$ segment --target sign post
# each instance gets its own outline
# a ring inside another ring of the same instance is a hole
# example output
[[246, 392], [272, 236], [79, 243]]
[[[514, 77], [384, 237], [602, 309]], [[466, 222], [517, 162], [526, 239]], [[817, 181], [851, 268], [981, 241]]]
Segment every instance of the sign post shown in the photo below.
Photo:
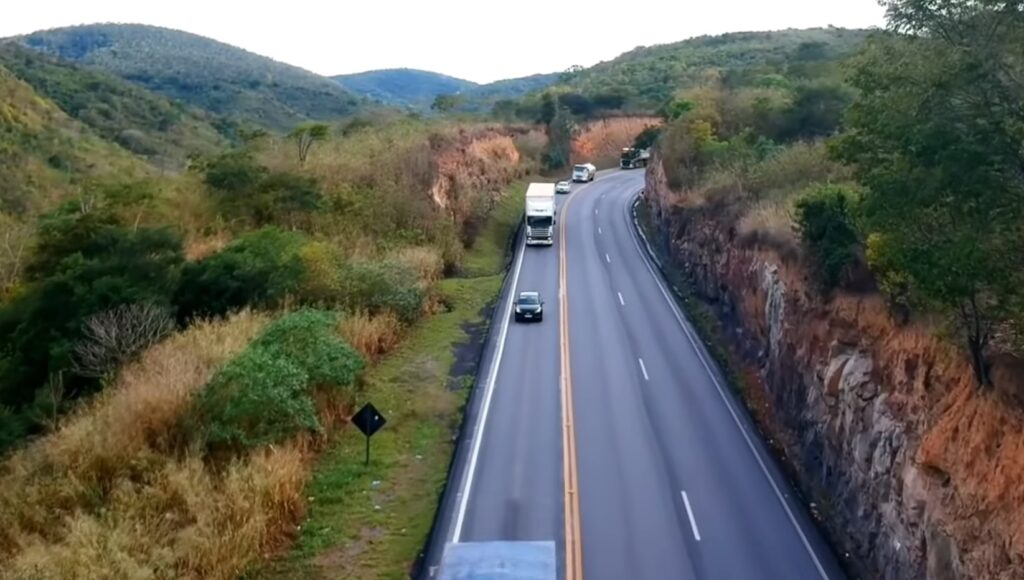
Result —
[[365, 464], [368, 465], [370, 457], [370, 438], [387, 422], [383, 416], [371, 403], [367, 403], [351, 418], [351, 422], [366, 436], [366, 445]]

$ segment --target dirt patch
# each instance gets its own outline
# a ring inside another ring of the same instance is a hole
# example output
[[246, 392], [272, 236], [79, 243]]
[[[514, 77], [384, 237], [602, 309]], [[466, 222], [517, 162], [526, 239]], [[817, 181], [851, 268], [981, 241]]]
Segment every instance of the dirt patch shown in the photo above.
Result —
[[314, 562], [317, 568], [323, 573], [335, 573], [340, 570], [350, 570], [354, 567], [350, 564], [355, 558], [366, 550], [369, 545], [385, 537], [385, 529], [378, 527], [369, 527], [362, 529], [357, 537], [338, 547], [327, 551], [318, 556]]
[[493, 313], [494, 307], [492, 303], [480, 311], [481, 321], [463, 324], [461, 328], [467, 335], [465, 342], [455, 345], [452, 350], [455, 360], [450, 370], [447, 382], [449, 390], [455, 391], [471, 387], [479, 369], [488, 332], [490, 319]]

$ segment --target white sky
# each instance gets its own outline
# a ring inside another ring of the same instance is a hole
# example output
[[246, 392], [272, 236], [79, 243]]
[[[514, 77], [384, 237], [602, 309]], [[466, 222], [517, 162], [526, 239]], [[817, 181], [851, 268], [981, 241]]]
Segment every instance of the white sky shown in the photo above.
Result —
[[563, 70], [573, 64], [588, 66], [614, 57], [637, 46], [672, 42], [699, 35], [738, 31], [813, 27], [818, 26], [867, 27], [884, 25], [884, 13], [875, 0], [597, 0], [586, 2], [530, 0], [496, 3], [485, 0], [343, 0], [325, 1], [303, 0], [177, 0], [158, 2], [143, 0], [3, 0], [0, 19], [0, 38], [79, 23], [124, 22], [152, 24], [199, 34], [326, 75], [341, 74], [381, 68], [411, 67], [435, 71], [479, 82]]

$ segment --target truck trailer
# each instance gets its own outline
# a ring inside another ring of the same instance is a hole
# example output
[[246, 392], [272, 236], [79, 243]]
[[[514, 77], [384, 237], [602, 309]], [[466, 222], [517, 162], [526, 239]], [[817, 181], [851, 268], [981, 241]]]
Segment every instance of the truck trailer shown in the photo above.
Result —
[[553, 245], [554, 239], [554, 228], [556, 221], [555, 187], [553, 183], [531, 183], [528, 187], [525, 200], [525, 229], [527, 245]]
[[647, 166], [650, 156], [650, 148], [641, 149], [632, 147], [622, 148], [620, 159], [620, 167], [623, 169], [630, 169]]

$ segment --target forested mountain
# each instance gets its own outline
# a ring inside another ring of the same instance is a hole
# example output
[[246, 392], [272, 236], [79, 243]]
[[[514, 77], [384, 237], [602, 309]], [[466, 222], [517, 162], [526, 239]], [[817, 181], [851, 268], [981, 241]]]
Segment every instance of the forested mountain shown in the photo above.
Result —
[[97, 24], [42, 31], [18, 38], [21, 43], [36, 50], [81, 64], [107, 71], [153, 91], [213, 113], [279, 130], [286, 130], [303, 121], [333, 119], [353, 113], [359, 107], [360, 99], [331, 80], [299, 68], [197, 35], [153, 26], [121, 24]]
[[421, 111], [429, 110], [435, 98], [440, 95], [459, 95], [457, 111], [487, 111], [497, 100], [517, 98], [550, 85], [558, 79], [558, 73], [538, 74], [520, 78], [508, 79], [482, 84], [437, 73], [413, 69], [384, 69], [331, 77], [340, 84], [355, 93], [388, 105], [405, 107]]
[[[743, 76], [760, 78], [756, 81], [765, 86], [786, 82], [798, 81], [804, 77], [818, 77], [820, 65], [853, 54], [866, 38], [869, 31], [834, 28], [818, 29], [747, 32], [698, 37], [675, 43], [638, 48], [595, 66], [563, 74], [558, 87], [590, 97], [601, 96], [620, 101], [627, 110], [653, 111], [672, 98], [676, 91], [704, 83], [711, 74], [723, 73], [727, 81]], [[784, 72], [788, 81], [779, 78], [780, 72]]]
[[105, 72], [81, 67], [9, 42], [0, 45], [0, 63], [37, 92], [51, 100], [67, 114], [93, 129], [97, 135], [145, 158], [155, 165], [169, 169], [181, 168], [189, 154], [212, 152], [228, 143], [217, 127], [224, 131], [224, 120], [148, 91]]
[[477, 83], [433, 72], [406, 68], [377, 70], [347, 75], [338, 75], [331, 78], [353, 92], [386, 104], [427, 110], [437, 95], [459, 93], [476, 88]]
[[[107, 173], [118, 173], [126, 177], [142, 171], [144, 164], [122, 149], [98, 137], [85, 125], [71, 118], [11, 72], [0, 63], [0, 187], [0, 231], [10, 243], [18, 230], [15, 218], [34, 214], [47, 209], [72, 193], [82, 179]], [[8, 252], [0, 257], [0, 288], [10, 281], [11, 272], [5, 268], [5, 260], [18, 252]]]

